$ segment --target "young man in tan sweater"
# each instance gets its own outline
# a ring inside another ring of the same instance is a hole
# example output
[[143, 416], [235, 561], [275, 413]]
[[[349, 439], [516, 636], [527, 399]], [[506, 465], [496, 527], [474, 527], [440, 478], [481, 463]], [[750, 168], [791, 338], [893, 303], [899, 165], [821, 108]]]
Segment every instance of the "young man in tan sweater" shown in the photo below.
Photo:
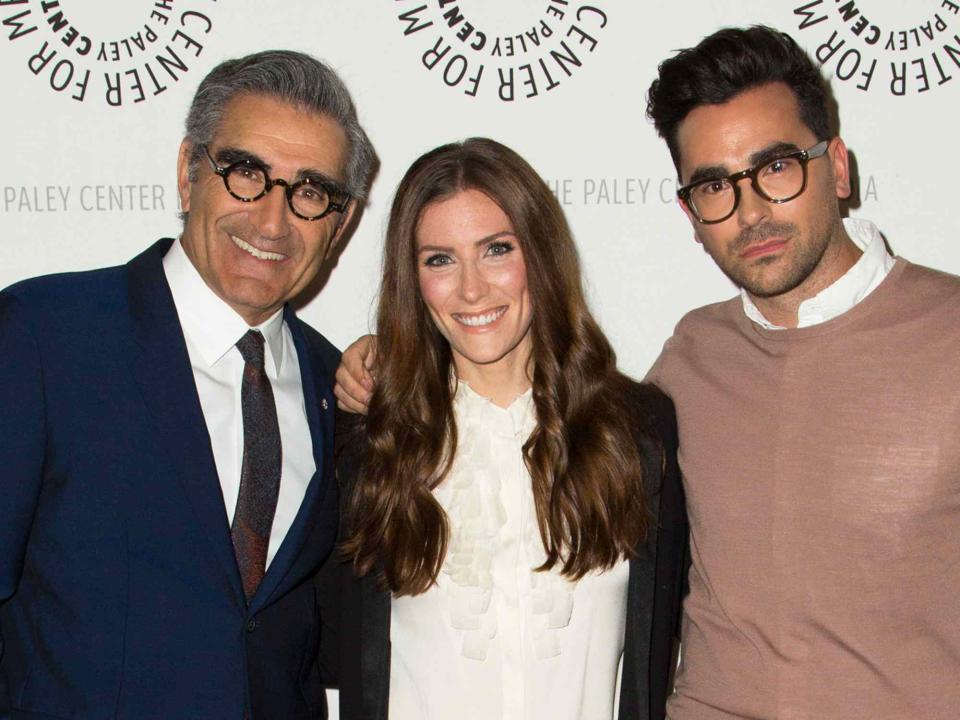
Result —
[[690, 595], [685, 599], [681, 662], [668, 710], [670, 720], [780, 719], [785, 720], [940, 719], [960, 716], [960, 279], [890, 256], [877, 229], [867, 221], [841, 220], [839, 202], [851, 191], [847, 150], [829, 126], [826, 85], [815, 63], [787, 36], [765, 27], [722, 30], [663, 63], [648, 96], [648, 113], [669, 146], [680, 180], [679, 200], [706, 252], [741, 290], [740, 297], [693, 311], [681, 320], [649, 375], [677, 404], [681, 459], [691, 530]]

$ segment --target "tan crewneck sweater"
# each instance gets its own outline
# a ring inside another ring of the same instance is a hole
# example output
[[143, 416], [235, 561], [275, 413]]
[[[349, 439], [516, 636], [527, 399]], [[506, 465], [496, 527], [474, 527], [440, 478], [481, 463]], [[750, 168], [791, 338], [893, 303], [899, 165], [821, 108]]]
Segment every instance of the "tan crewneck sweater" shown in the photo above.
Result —
[[850, 311], [823, 324], [796, 330], [764, 330], [746, 318], [739, 298], [693, 311], [680, 322], [649, 376], [676, 402], [680, 436], [680, 455], [691, 525], [690, 593], [685, 602], [681, 666], [668, 708], [670, 720], [729, 720], [734, 717], [792, 720], [960, 719], [960, 279], [900, 260], [879, 287]]

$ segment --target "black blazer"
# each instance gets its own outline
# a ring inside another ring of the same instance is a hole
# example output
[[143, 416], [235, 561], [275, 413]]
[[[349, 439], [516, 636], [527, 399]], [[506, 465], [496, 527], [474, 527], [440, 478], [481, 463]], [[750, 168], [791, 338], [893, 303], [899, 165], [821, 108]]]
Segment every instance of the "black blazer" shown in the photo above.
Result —
[[[646, 437], [635, 433], [644, 464], [649, 504], [654, 518], [648, 536], [630, 563], [624, 652], [619, 713], [619, 720], [662, 720], [673, 668], [675, 640], [679, 631], [680, 606], [684, 587], [687, 538], [687, 524], [682, 486], [676, 459], [677, 443], [676, 421], [672, 401], [652, 385], [635, 385], [635, 405], [638, 409], [638, 422], [647, 424], [663, 449]], [[390, 594], [381, 589], [372, 574], [358, 579], [335, 553], [316, 576], [321, 616], [324, 620], [320, 659], [325, 675], [335, 678], [340, 692], [340, 717], [344, 720], [386, 720], [388, 716], [390, 665]], [[337, 475], [343, 499], [347, 497], [360, 468], [365, 448], [361, 417], [342, 413], [337, 415]]]

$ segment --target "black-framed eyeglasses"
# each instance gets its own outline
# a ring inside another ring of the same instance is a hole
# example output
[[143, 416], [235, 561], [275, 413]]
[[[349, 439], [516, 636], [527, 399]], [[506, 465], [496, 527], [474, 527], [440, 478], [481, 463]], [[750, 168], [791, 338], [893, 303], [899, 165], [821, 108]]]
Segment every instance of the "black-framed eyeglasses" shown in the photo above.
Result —
[[333, 182], [307, 178], [291, 183], [281, 179], [271, 179], [263, 166], [251, 159], [243, 159], [223, 167], [219, 166], [210, 153], [208, 146], [203, 147], [214, 172], [222, 178], [226, 189], [231, 196], [243, 202], [255, 202], [265, 195], [275, 186], [283, 186], [288, 204], [293, 214], [302, 219], [310, 221], [317, 220], [332, 212], [345, 212], [351, 198], [348, 192]]
[[712, 224], [722, 222], [733, 215], [740, 202], [740, 180], [749, 178], [754, 191], [769, 203], [784, 203], [794, 199], [805, 191], [807, 180], [807, 162], [825, 154], [830, 141], [824, 140], [807, 149], [787, 153], [756, 166], [724, 177], [701, 180], [682, 187], [677, 191], [678, 196], [692, 212], [697, 221], [703, 224]]

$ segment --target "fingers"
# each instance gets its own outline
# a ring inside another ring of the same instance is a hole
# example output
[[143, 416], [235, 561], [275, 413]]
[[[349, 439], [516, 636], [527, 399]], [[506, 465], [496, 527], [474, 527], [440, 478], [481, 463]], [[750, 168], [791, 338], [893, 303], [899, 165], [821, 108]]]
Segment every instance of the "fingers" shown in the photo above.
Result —
[[363, 356], [363, 364], [365, 368], [372, 371], [376, 360], [376, 345], [377, 339], [376, 335], [365, 335], [360, 338], [354, 343]]
[[[342, 362], [336, 372], [336, 381], [334, 392], [340, 408], [349, 412], [367, 414], [369, 402], [373, 391], [365, 385], [363, 379], [359, 380], [351, 374], [346, 365]], [[366, 381], [372, 388], [372, 381], [369, 377], [369, 372], [361, 366], [360, 370], [366, 376]]]
[[374, 386], [373, 368], [376, 356], [376, 336], [368, 335], [360, 338], [348, 347], [342, 355], [341, 363], [336, 372], [336, 384], [334, 390], [340, 408], [349, 412], [366, 414]]
[[361, 414], [366, 414], [368, 411], [368, 401], [361, 400], [350, 394], [338, 380], [334, 389], [334, 393], [337, 399], [337, 404], [339, 408], [350, 413]]

